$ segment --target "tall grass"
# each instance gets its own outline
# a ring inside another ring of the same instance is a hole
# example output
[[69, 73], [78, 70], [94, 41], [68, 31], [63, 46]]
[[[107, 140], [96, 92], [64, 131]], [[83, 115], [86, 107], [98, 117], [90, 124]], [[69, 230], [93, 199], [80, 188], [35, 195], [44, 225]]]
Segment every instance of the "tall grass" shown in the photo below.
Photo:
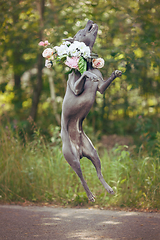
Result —
[[[24, 144], [17, 133], [12, 131], [9, 127], [4, 129], [1, 125], [0, 130], [0, 201], [4, 202], [21, 201], [44, 202], [58, 203], [64, 205], [70, 204], [73, 205], [83, 205], [88, 204], [88, 200], [79, 179], [65, 160], [62, 153], [60, 140], [55, 138], [54, 144], [48, 143], [39, 133], [39, 131], [35, 131], [35, 138], [30, 142], [24, 134], [25, 138]], [[105, 179], [114, 190], [116, 195], [109, 195], [99, 181], [94, 167], [88, 159], [81, 159], [81, 166], [86, 180], [90, 189], [96, 197], [95, 205], [104, 206], [115, 206], [141, 208], [160, 208], [160, 159], [159, 161], [160, 150], [152, 157], [140, 154], [136, 156], [132, 156], [128, 150], [119, 146], [108, 153], [106, 150], [101, 157], [103, 175]], [[160, 135], [157, 135], [157, 146], [160, 145]]]

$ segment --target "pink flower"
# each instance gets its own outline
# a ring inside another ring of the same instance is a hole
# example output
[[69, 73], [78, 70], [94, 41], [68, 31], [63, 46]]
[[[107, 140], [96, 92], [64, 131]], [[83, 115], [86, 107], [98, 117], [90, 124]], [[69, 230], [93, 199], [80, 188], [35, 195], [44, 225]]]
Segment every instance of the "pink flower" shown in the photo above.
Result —
[[71, 58], [67, 56], [67, 59], [65, 63], [68, 67], [76, 69], [78, 69], [78, 67], [79, 57], [73, 57]]
[[96, 58], [98, 59], [93, 59], [92, 62], [92, 66], [95, 68], [102, 68], [104, 65], [104, 59], [100, 58]]
[[45, 46], [51, 45], [50, 44], [47, 39], [44, 43]]
[[40, 46], [44, 46], [44, 42], [42, 41], [40, 41], [38, 45]]
[[40, 41], [38, 45], [41, 46], [47, 46], [51, 44], [48, 42], [48, 40], [45, 41], [43, 42], [44, 41]]
[[42, 56], [45, 58], [50, 58], [53, 54], [54, 53], [53, 49], [49, 48], [47, 48], [43, 51]]

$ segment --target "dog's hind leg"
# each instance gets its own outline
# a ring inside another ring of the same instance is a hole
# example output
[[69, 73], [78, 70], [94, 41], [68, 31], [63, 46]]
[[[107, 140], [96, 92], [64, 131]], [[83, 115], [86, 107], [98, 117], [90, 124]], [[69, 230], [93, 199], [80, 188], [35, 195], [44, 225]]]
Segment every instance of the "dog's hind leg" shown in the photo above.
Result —
[[91, 160], [96, 169], [97, 173], [97, 175], [99, 179], [107, 191], [108, 193], [113, 194], [114, 194], [114, 192], [112, 188], [107, 184], [103, 177], [101, 170], [101, 163], [98, 155], [97, 152], [89, 138], [84, 134], [86, 133], [83, 133], [83, 139], [82, 137], [83, 141], [82, 139], [83, 146], [82, 150], [83, 152], [83, 156], [86, 157]]
[[95, 201], [94, 197], [87, 184], [83, 176], [82, 171], [80, 166], [79, 155], [76, 149], [73, 148], [73, 145], [71, 150], [69, 144], [63, 144], [63, 148], [62, 148], [64, 156], [67, 161], [72, 168], [78, 176], [80, 179], [83, 187], [87, 194], [88, 199], [92, 202], [94, 202]]
[[83, 176], [82, 171], [80, 166], [80, 162], [78, 161], [74, 161], [74, 165], [72, 167], [73, 169], [76, 173], [80, 179], [84, 189], [86, 191], [88, 199], [92, 202], [96, 201], [95, 200], [94, 197], [87, 184]]

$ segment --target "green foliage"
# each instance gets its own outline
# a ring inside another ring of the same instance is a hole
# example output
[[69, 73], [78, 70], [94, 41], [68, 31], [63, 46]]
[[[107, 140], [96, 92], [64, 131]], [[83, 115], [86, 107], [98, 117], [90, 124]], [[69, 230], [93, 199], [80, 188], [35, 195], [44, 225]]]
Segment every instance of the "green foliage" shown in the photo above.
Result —
[[87, 70], [87, 64], [86, 60], [82, 57], [80, 57], [78, 64], [79, 70], [82, 75], [83, 73], [84, 72]]
[[[1, 15], [0, 26], [1, 24], [0, 30], [1, 40], [0, 51], [3, 57], [0, 59], [1, 63], [2, 70], [7, 70], [8, 67], [13, 67], [13, 72], [17, 75], [21, 76], [23, 72], [30, 68], [35, 62], [37, 51], [35, 47], [35, 39], [37, 39], [37, 33], [34, 31], [38, 31], [38, 20], [37, 22], [38, 16], [35, 10], [34, 15], [33, 14], [33, 10], [35, 6], [32, 1], [24, 1], [15, 0], [11, 1], [6, 1], [0, 4], [0, 9]], [[4, 63], [5, 60], [5, 65]]]
[[[116, 190], [115, 202], [112, 200], [116, 206], [117, 202], [119, 206], [124, 206], [140, 208], [148, 208], [152, 206], [154, 208], [158, 208], [160, 207], [158, 199], [159, 197], [159, 190], [160, 186], [159, 181], [159, 170], [160, 172], [159, 164], [159, 160], [156, 155], [153, 157], [140, 156], [131, 158], [129, 152], [122, 149], [122, 147], [119, 147], [113, 151], [113, 154], [117, 159], [115, 166], [115, 173], [117, 177], [116, 181], [114, 183], [116, 186]], [[118, 155], [114, 153], [118, 153]]]
[[[45, 138], [40, 134], [39, 130], [35, 130], [34, 134], [34, 138], [32, 142], [28, 141], [26, 134], [25, 137], [25, 144], [22, 144], [18, 134], [14, 133], [8, 125], [5, 129], [1, 127], [0, 130], [0, 190], [0, 201], [15, 202], [19, 201], [46, 202], [74, 206], [79, 205], [83, 206], [90, 205], [94, 205], [94, 203], [89, 203], [86, 195], [79, 179], [64, 158], [59, 143], [59, 130], [54, 131], [55, 136], [54, 140], [54, 144], [46, 142]], [[96, 197], [96, 204], [103, 207], [112, 206], [143, 208], [160, 208], [159, 202], [160, 194], [160, 172], [159, 151], [152, 157], [140, 155], [138, 156], [131, 156], [127, 146], [116, 146], [109, 154], [105, 151], [102, 157], [102, 171], [105, 179], [114, 189], [116, 195], [109, 195], [99, 181], [94, 167], [88, 159], [82, 159], [81, 166], [84, 176], [91, 190]], [[157, 146], [160, 146], [159, 133], [157, 135]]]
[[141, 145], [141, 147], [150, 148], [148, 149], [153, 150], [155, 147], [156, 133], [157, 127], [151, 118], [146, 117], [142, 115], [141, 114], [138, 118], [135, 129], [135, 132], [138, 132], [139, 138], [138, 144], [139, 142]]

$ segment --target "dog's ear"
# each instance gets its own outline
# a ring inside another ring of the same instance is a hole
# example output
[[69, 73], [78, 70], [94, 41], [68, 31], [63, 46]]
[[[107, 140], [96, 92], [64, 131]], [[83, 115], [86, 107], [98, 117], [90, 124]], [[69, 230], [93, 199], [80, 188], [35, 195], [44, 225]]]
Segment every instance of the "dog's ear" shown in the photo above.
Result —
[[68, 42], [72, 43], [74, 42], [74, 38], [69, 38], [65, 39], [62, 40], [66, 41], [70, 41]]

